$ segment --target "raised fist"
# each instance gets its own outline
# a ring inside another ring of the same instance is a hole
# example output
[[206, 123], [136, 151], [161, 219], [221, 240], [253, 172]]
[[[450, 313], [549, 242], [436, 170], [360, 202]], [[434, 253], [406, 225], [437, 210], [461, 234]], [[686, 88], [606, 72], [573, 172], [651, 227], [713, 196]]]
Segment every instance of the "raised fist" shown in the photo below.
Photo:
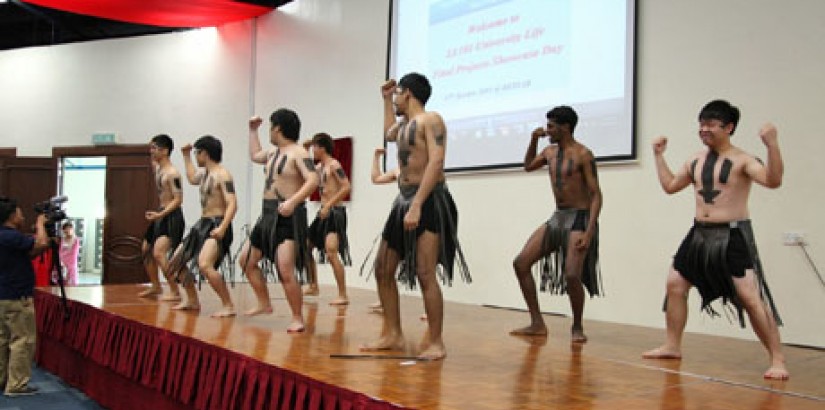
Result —
[[661, 154], [665, 152], [667, 145], [667, 137], [663, 136], [661, 136], [653, 140], [652, 146], [655, 154]]
[[386, 150], [383, 148], [376, 148], [374, 154], [377, 157], [379, 157], [385, 154]]
[[262, 123], [264, 121], [258, 116], [254, 116], [250, 118], [249, 123], [249, 129], [253, 131], [258, 129]]
[[388, 79], [381, 87], [381, 92], [383, 97], [386, 98], [390, 98], [395, 90], [397, 86], [397, 82], [393, 79]]
[[193, 148], [192, 144], [187, 144], [181, 147], [181, 151], [184, 156], [188, 156], [192, 150]]
[[760, 128], [759, 135], [763, 142], [767, 146], [771, 146], [777, 144], [777, 130], [773, 123], [766, 123]]
[[540, 138], [545, 137], [548, 135], [543, 127], [539, 127], [534, 130], [531, 135], [532, 138]]

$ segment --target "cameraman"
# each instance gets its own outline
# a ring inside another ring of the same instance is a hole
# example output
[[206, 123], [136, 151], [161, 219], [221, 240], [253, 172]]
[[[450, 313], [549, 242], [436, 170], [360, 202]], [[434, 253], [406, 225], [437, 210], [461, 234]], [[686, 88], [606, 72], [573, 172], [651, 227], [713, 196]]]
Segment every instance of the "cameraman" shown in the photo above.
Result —
[[22, 233], [25, 218], [15, 200], [0, 196], [0, 220], [4, 222], [0, 228], [0, 385], [8, 396], [32, 395], [38, 390], [29, 384], [35, 347], [36, 331], [33, 300], [34, 274], [30, 258], [48, 248], [49, 242], [45, 227], [47, 217], [39, 213], [35, 226], [35, 238]]

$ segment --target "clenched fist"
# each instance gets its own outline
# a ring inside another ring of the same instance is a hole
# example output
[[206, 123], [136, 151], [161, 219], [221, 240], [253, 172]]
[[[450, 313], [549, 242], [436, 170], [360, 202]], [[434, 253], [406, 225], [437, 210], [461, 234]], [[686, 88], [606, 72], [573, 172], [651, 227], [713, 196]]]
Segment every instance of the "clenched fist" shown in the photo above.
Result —
[[397, 86], [397, 82], [393, 79], [388, 79], [381, 87], [381, 93], [383, 98], [390, 98], [395, 90]]
[[766, 123], [760, 128], [759, 135], [764, 144], [769, 147], [777, 144], [777, 130], [773, 123]]
[[250, 118], [249, 123], [249, 129], [252, 131], [256, 130], [259, 128], [263, 121], [259, 116], [254, 116]]
[[661, 136], [653, 140], [652, 146], [654, 153], [658, 155], [662, 154], [665, 152], [667, 145], [667, 137], [663, 136]]

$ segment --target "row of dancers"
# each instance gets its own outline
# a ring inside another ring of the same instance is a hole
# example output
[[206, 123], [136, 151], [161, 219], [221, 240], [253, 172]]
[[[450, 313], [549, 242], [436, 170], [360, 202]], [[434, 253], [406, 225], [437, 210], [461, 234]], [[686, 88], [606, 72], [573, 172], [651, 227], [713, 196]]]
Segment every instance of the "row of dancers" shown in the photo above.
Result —
[[[687, 317], [687, 295], [691, 287], [698, 288], [705, 312], [718, 315], [710, 303], [718, 299], [737, 313], [742, 327], [746, 316], [769, 354], [770, 366], [763, 376], [773, 379], [788, 379], [777, 328], [781, 322], [762, 270], [748, 212], [749, 193], [753, 182], [772, 189], [781, 186], [783, 169], [775, 125], [768, 123], [758, 133], [767, 150], [766, 162], [758, 159], [730, 143], [739, 121], [739, 110], [725, 100], [714, 100], [703, 106], [698, 115], [699, 136], [704, 146], [673, 172], [664, 157], [668, 138], [658, 137], [652, 143], [659, 184], [670, 195], [693, 185], [696, 209], [694, 224], [676, 251], [666, 282], [665, 314], [667, 327], [665, 344], [642, 354], [649, 359], [681, 359], [681, 341]], [[466, 283], [472, 280], [458, 237], [458, 209], [445, 182], [444, 161], [448, 139], [445, 123], [437, 112], [424, 109], [432, 90], [428, 78], [415, 72], [382, 84], [384, 142], [397, 144], [399, 167], [383, 174], [378, 167], [382, 149], [374, 155], [372, 177], [375, 183], [397, 182], [399, 189], [381, 233], [372, 264], [384, 323], [379, 338], [362, 346], [365, 351], [400, 350], [405, 345], [400, 320], [398, 284], [421, 289], [428, 328], [419, 358], [428, 361], [447, 357], [443, 337], [443, 301], [440, 284], [451, 285], [456, 272]], [[299, 141], [301, 122], [296, 112], [281, 107], [270, 115], [269, 148], [260, 144], [259, 129], [264, 120], [256, 116], [249, 120], [249, 155], [252, 162], [263, 165], [265, 178], [261, 214], [238, 253], [237, 264], [247, 277], [258, 302], [246, 315], [273, 313], [265, 278], [272, 276], [282, 284], [292, 316], [287, 332], [303, 332], [302, 297], [318, 292], [313, 248], [331, 264], [339, 291], [331, 304], [348, 304], [344, 266], [350, 264], [346, 209], [342, 204], [352, 185], [335, 155], [331, 137], [321, 132], [302, 145]], [[586, 292], [592, 297], [603, 294], [598, 258], [600, 213], [603, 201], [594, 153], [573, 137], [579, 115], [569, 106], [556, 106], [546, 113], [546, 126], [533, 130], [524, 158], [524, 169], [529, 172], [547, 167], [557, 209], [535, 229], [513, 261], [513, 268], [529, 312], [530, 324], [511, 330], [511, 334], [546, 338], [548, 331], [539, 307], [537, 290], [568, 295], [573, 315], [571, 343], [587, 342], [582, 319]], [[161, 295], [157, 270], [165, 272], [170, 291], [159, 298], [177, 302], [174, 309], [199, 310], [195, 280], [203, 276], [219, 296], [223, 306], [211, 316], [226, 317], [237, 315], [221, 271], [231, 271], [232, 220], [238, 207], [233, 177], [221, 164], [222, 146], [217, 137], [205, 136], [182, 147], [187, 182], [200, 188], [201, 217], [184, 237], [181, 175], [168, 159], [174, 148], [171, 137], [158, 135], [150, 143], [160, 209], [145, 213], [150, 223], [145, 239], [146, 263], [152, 285], [141, 296]], [[309, 225], [306, 200], [317, 188], [322, 202], [315, 219]], [[546, 137], [550, 143], [539, 152], [538, 143]], [[310, 284], [302, 293], [301, 282]]]

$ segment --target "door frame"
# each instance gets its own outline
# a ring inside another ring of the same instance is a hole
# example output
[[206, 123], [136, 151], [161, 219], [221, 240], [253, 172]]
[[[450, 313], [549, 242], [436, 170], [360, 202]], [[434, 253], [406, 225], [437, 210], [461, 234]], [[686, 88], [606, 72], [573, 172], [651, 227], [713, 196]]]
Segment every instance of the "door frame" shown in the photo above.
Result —
[[[52, 152], [52, 156], [60, 164], [63, 157], [109, 157], [139, 155], [149, 155], [150, 144], [118, 144], [116, 145], [99, 145], [77, 146], [67, 146], [53, 147]], [[101, 272], [101, 281], [103, 285], [107, 281], [106, 272], [107, 274], [106, 259], [104, 256], [103, 261], [104, 265]], [[104, 220], [104, 232], [109, 230], [108, 226], [111, 222], [107, 216]], [[106, 247], [107, 235], [104, 233], [102, 245], [105, 253]], [[61, 190], [62, 188], [62, 174], [61, 179], [58, 183]]]
[[140, 155], [149, 152], [150, 144], [118, 144], [116, 145], [97, 145], [75, 146], [58, 146], [52, 148], [52, 156], [58, 163], [58, 168], [61, 172], [58, 176], [58, 189], [62, 191], [63, 176], [62, 173], [62, 157], [106, 157], [116, 155]]
[[52, 156], [56, 158], [67, 157], [81, 157], [98, 156], [145, 154], [149, 152], [149, 144], [120, 144], [116, 145], [79, 146], [71, 146], [53, 147], [52, 152]]

